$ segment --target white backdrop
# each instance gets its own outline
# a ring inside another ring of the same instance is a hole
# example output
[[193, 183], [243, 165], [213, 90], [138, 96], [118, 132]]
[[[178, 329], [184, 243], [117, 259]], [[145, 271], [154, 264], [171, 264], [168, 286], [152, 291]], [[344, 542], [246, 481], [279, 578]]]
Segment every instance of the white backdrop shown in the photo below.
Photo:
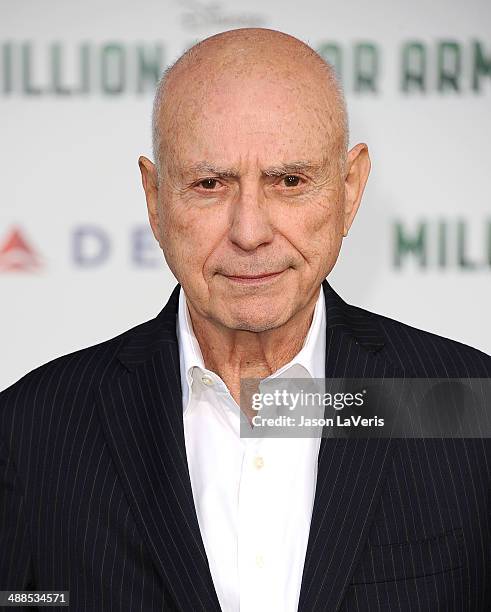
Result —
[[87, 0], [0, 1], [0, 390], [33, 368], [57, 356], [100, 342], [158, 314], [175, 283], [149, 230], [137, 163], [139, 153], [150, 156], [150, 114], [156, 71], [164, 68], [194, 41], [224, 30], [252, 25], [277, 29], [297, 36], [337, 61], [346, 91], [351, 128], [351, 143], [368, 142], [373, 169], [361, 208], [329, 280], [346, 301], [491, 352], [489, 317], [491, 310], [491, 199], [489, 194], [491, 123], [491, 4], [484, 0], [455, 1], [337, 0], [219, 2], [150, 0], [140, 2]]

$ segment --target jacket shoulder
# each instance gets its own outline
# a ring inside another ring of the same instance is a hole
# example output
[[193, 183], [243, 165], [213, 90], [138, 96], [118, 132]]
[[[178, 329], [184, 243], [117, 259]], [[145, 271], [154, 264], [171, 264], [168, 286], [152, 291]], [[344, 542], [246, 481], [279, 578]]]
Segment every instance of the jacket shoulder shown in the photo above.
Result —
[[60, 356], [33, 369], [0, 393], [0, 423], [15, 411], [19, 413], [25, 409], [32, 412], [34, 406], [52, 405], [56, 403], [83, 401], [103, 382], [116, 378], [126, 370], [116, 357], [123, 346], [136, 337], [143, 337], [153, 334], [157, 319], [151, 319], [97, 344]]
[[377, 327], [384, 341], [384, 350], [390, 357], [395, 362], [414, 377], [471, 378], [486, 378], [491, 377], [491, 357], [482, 351], [460, 342], [415, 327], [395, 319], [354, 306], [350, 306], [351, 316], [356, 317], [369, 317]]

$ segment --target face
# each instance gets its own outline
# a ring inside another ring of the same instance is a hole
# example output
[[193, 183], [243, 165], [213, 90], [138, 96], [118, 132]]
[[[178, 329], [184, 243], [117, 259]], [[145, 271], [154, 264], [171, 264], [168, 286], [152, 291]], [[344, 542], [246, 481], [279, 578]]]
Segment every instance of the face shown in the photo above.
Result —
[[282, 326], [310, 302], [337, 259], [343, 237], [352, 221], [360, 200], [369, 169], [369, 160], [365, 145], [359, 145], [349, 153], [346, 169], [339, 168], [339, 147], [326, 110], [330, 103], [325, 94], [268, 74], [207, 84], [194, 82], [180, 88], [178, 115], [168, 120], [167, 132], [172, 134], [163, 147], [161, 172], [158, 182], [153, 165], [147, 159], [140, 160], [152, 228], [170, 268], [182, 286], [195, 312], [227, 328], [259, 332]]

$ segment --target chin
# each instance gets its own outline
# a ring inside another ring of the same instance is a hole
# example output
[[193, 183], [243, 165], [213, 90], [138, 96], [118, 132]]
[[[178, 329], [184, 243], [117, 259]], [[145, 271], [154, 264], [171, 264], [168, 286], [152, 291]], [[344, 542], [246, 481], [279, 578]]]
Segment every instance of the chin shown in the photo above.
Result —
[[248, 321], [240, 320], [232, 323], [229, 328], [242, 331], [247, 331], [257, 333], [263, 332], [279, 327], [282, 323], [259, 321]]
[[292, 313], [289, 312], [290, 308], [279, 308], [277, 304], [274, 308], [268, 307], [261, 309], [256, 306], [253, 308], [240, 308], [229, 310], [225, 316], [226, 326], [232, 329], [255, 332], [258, 333], [276, 328], [288, 321]]

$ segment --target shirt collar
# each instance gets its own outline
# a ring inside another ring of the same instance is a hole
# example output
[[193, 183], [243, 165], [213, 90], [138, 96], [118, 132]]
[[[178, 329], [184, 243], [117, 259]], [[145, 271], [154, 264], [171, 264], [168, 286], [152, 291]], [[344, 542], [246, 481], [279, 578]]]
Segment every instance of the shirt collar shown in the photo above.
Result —
[[[323, 287], [321, 285], [312, 320], [301, 350], [294, 356], [292, 360], [273, 373], [269, 378], [279, 377], [296, 365], [303, 367], [306, 371], [306, 377], [319, 378], [325, 378], [326, 330], [326, 313]], [[179, 293], [179, 300], [176, 330], [179, 348], [181, 382], [184, 411], [188, 404], [190, 391], [192, 383], [192, 371], [195, 366], [206, 371], [201, 349], [194, 333], [185, 295], [182, 286]]]

